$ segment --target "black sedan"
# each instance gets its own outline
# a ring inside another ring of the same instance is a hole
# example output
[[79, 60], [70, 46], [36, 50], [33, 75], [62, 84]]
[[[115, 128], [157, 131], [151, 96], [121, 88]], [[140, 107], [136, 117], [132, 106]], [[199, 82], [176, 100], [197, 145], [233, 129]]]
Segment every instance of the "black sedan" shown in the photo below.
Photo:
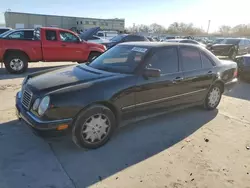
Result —
[[108, 49], [111, 48], [116, 45], [124, 42], [133, 42], [144, 41], [148, 41], [150, 40], [145, 37], [140, 35], [130, 34], [121, 34], [116, 36], [109, 40], [111, 41], [105, 43], [101, 43], [104, 44]]
[[24, 79], [21, 91], [17, 93], [16, 100], [17, 115], [25, 121], [30, 126], [39, 131], [62, 130], [67, 129], [72, 130], [72, 137], [74, 142], [82, 147], [91, 148], [96, 148], [101, 146], [107, 142], [116, 128], [119, 126], [121, 121], [129, 120], [136, 117], [162, 112], [179, 108], [180, 106], [185, 107], [196, 105], [201, 105], [206, 109], [211, 110], [216, 108], [220, 101], [223, 92], [231, 89], [237, 82], [237, 63], [229, 61], [221, 61], [207, 50], [197, 45], [174, 43], [140, 42], [120, 44], [109, 50], [89, 63], [64, 68], [60, 69], [46, 70], [32, 74]]
[[239, 77], [243, 79], [243, 80], [247, 80], [250, 81], [250, 55], [248, 54], [245, 55], [236, 57], [235, 61], [237, 62], [239, 71]]
[[208, 49], [213, 53], [218, 56], [224, 56], [228, 57], [233, 60], [235, 60], [236, 56], [245, 54], [250, 53], [250, 41], [249, 39], [241, 38], [229, 38], [222, 40], [219, 44], [215, 44], [211, 46], [208, 46]]

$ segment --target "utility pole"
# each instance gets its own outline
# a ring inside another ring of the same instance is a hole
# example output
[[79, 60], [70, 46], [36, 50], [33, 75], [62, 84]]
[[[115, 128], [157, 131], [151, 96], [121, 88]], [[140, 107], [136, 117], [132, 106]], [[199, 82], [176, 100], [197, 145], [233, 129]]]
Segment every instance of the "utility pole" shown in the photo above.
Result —
[[208, 24], [207, 33], [208, 34], [210, 26], [210, 24], [211, 20], [208, 20]]

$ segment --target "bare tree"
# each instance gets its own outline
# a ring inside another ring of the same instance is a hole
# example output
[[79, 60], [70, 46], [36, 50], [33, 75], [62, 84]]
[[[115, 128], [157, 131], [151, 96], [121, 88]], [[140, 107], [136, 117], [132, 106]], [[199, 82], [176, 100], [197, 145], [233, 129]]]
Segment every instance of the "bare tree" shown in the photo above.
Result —
[[204, 33], [204, 32], [205, 31], [200, 28], [195, 27], [192, 23], [187, 23], [189, 24], [185, 23], [181, 22], [182, 23], [175, 22], [171, 24], [168, 28], [168, 33], [175, 34], [185, 34], [192, 35]]
[[231, 31], [231, 27], [226, 25], [223, 25], [219, 27], [219, 32], [222, 34], [229, 34]]

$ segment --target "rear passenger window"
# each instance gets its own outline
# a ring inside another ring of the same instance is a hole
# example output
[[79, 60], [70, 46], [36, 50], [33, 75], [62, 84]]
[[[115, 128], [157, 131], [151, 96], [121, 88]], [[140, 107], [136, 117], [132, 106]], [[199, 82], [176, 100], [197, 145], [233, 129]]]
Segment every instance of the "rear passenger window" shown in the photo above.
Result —
[[30, 39], [30, 40], [34, 38], [34, 32], [32, 31], [24, 31], [24, 38], [26, 39]]
[[51, 41], [56, 41], [57, 39], [56, 35], [56, 31], [48, 30], [46, 30], [46, 40]]
[[160, 51], [155, 52], [155, 54], [149, 59], [148, 68], [152, 68], [159, 69], [161, 70], [161, 74], [166, 74], [178, 72], [178, 60], [177, 49], [173, 47], [174, 48], [169, 48], [158, 50]]
[[194, 48], [187, 47], [183, 47], [181, 48], [180, 49], [180, 55], [182, 59], [183, 66], [183, 70], [185, 71], [189, 71], [199, 69], [201, 69], [202, 65], [200, 54], [198, 50]]
[[205, 54], [201, 53], [202, 63], [202, 67], [205, 68], [212, 68], [213, 67], [213, 63], [211, 61]]

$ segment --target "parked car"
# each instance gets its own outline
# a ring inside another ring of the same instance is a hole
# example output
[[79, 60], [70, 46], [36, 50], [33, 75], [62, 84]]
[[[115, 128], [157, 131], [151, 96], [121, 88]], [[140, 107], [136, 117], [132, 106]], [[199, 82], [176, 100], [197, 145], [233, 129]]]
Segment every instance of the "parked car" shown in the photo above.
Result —
[[104, 43], [103, 43], [108, 49], [111, 48], [116, 45], [120, 43], [127, 42], [143, 41], [150, 41], [145, 37], [140, 35], [130, 34], [123, 34], [119, 35], [109, 40], [111, 41]]
[[250, 41], [249, 39], [241, 38], [229, 38], [225, 39], [218, 44], [215, 44], [207, 48], [211, 51], [211, 52], [218, 56], [224, 56], [228, 57], [233, 60], [239, 55], [243, 55], [249, 53], [250, 51]]
[[11, 30], [11, 28], [5, 27], [0, 27], [0, 35], [6, 32], [7, 31]]
[[90, 61], [94, 57], [98, 56], [106, 50], [106, 48], [104, 45], [86, 42], [81, 40], [75, 33], [69, 30], [62, 29], [51, 27], [38, 28], [34, 30], [34, 37], [31, 41], [30, 39], [26, 39], [24, 30], [17, 30], [5, 37], [0, 37], [0, 44], [1, 48], [0, 53], [0, 61], [3, 61], [8, 72], [17, 74], [22, 73], [26, 71], [28, 67], [28, 62], [49, 61], [53, 62], [58, 61], [74, 61], [80, 63]]
[[73, 141], [80, 146], [88, 148], [98, 148], [107, 142], [116, 128], [120, 126], [120, 122], [133, 118], [176, 109], [180, 107], [186, 107], [196, 105], [201, 105], [208, 110], [213, 110], [218, 106], [223, 92], [232, 88], [237, 82], [237, 63], [230, 61], [221, 61], [206, 49], [196, 45], [172, 43], [132, 42], [117, 45], [87, 64], [72, 66], [57, 70], [46, 70], [32, 74], [26, 77], [23, 82], [21, 91], [16, 94], [16, 101], [17, 115], [33, 128], [39, 131], [60, 131], [68, 129], [71, 130]]
[[178, 38], [180, 39], [170, 39], [165, 42], [174, 42], [183, 43], [194, 44], [199, 45], [203, 47], [206, 47], [206, 45], [204, 44], [191, 39], [182, 39]]
[[0, 34], [0, 39], [8, 39], [23, 40], [33, 40], [34, 38], [34, 29], [17, 29], [15, 30], [10, 30], [6, 32], [1, 35]]
[[100, 37], [100, 38], [108, 40], [118, 35], [119, 33], [116, 31], [98, 31], [96, 34], [96, 36]]
[[250, 54], [246, 54], [246, 55], [236, 57], [235, 61], [237, 62], [239, 71], [239, 77], [243, 79], [244, 80], [248, 80], [249, 82], [250, 78]]
[[147, 38], [150, 42], [156, 42], [156, 40], [153, 40], [155, 39], [149, 36], [145, 38]]
[[104, 43], [108, 43], [110, 39], [118, 35], [116, 31], [101, 31], [101, 28], [99, 27], [96, 27], [88, 29], [87, 30], [79, 35], [80, 38], [85, 41], [96, 43], [102, 44]]

